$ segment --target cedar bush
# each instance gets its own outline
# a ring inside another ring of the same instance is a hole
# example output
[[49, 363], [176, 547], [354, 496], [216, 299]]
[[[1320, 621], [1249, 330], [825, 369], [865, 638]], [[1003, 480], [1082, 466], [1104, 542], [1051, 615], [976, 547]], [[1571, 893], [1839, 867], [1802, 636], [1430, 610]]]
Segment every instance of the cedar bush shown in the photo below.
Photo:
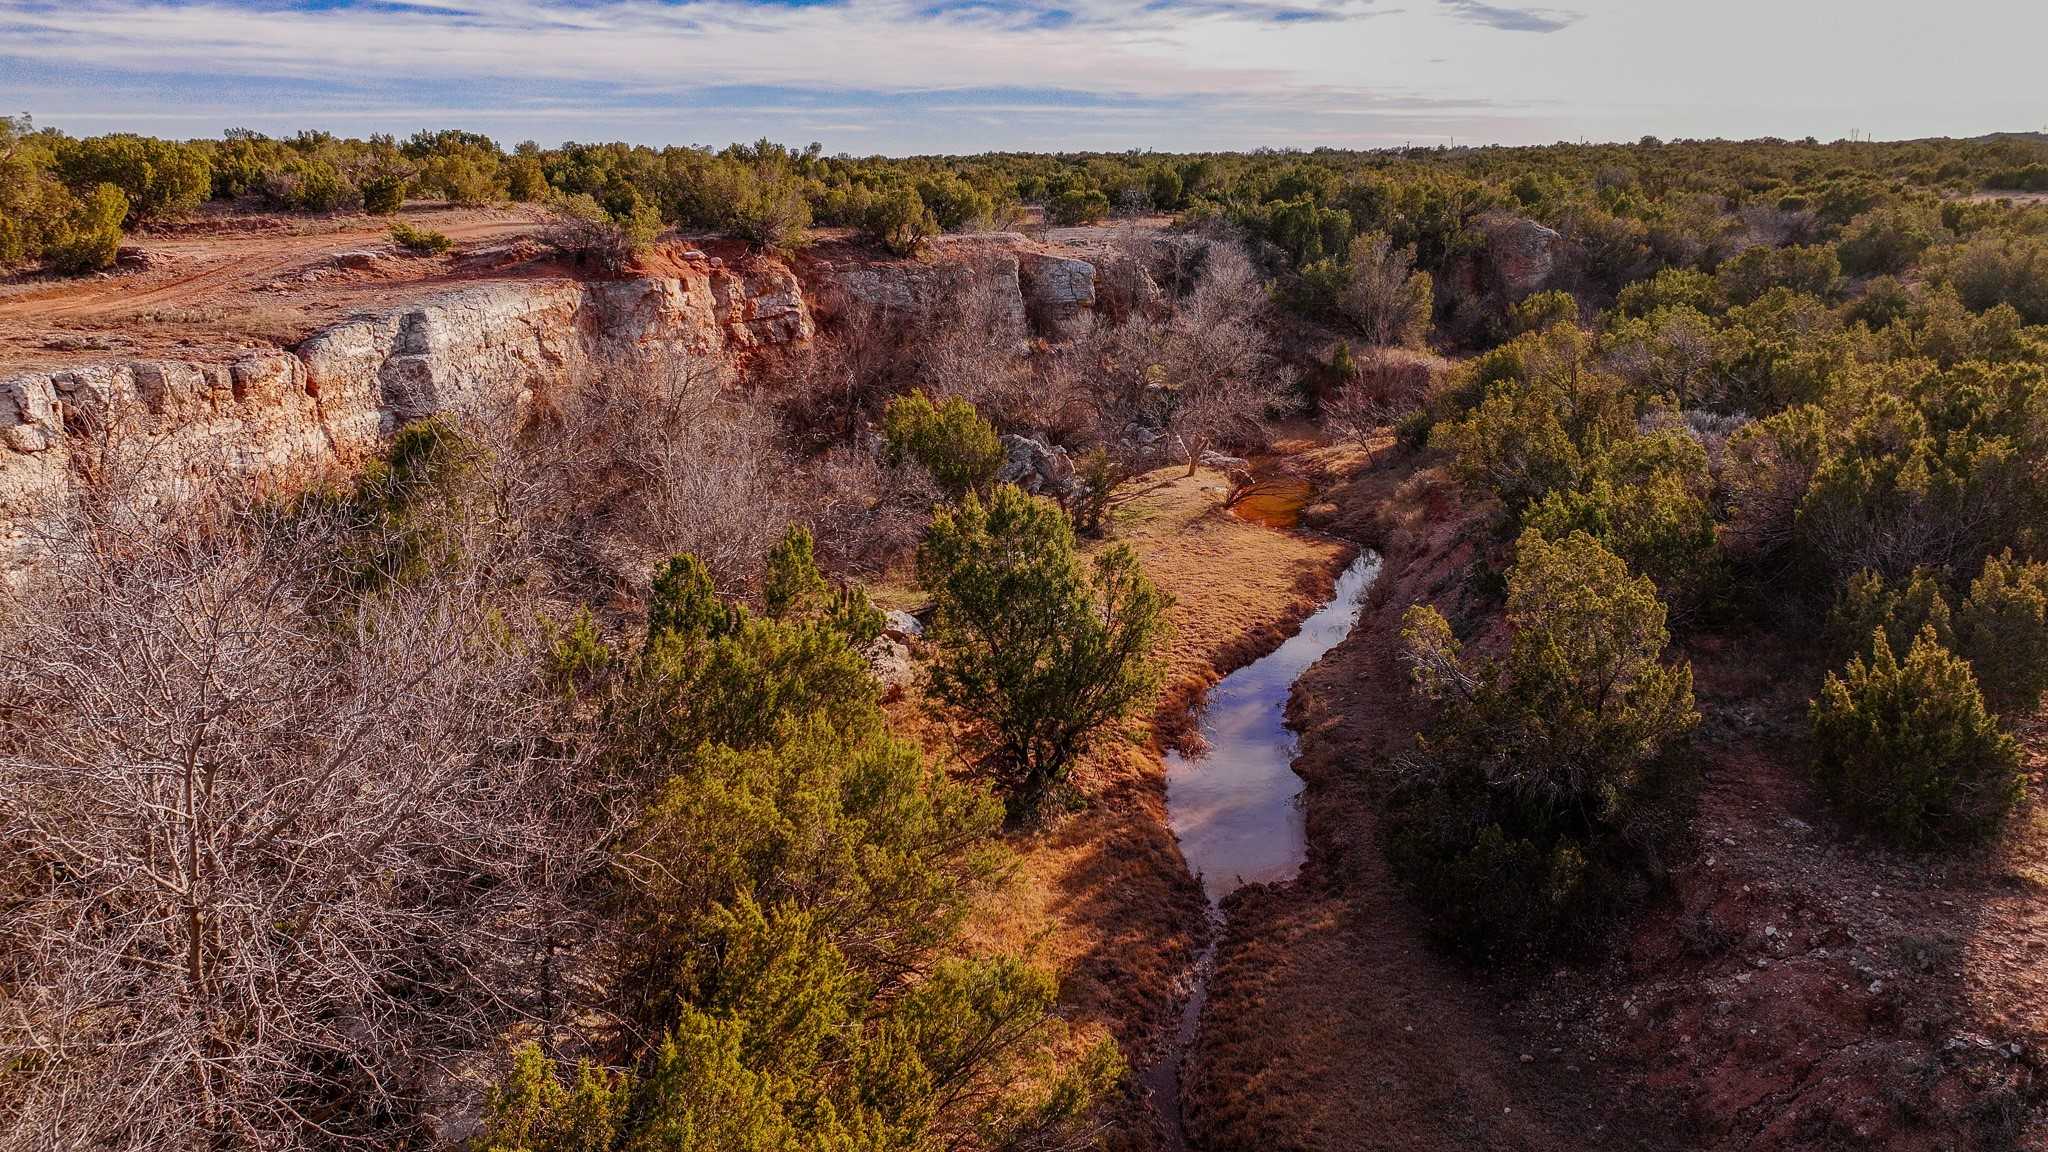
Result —
[[957, 501], [971, 494], [988, 494], [1007, 457], [996, 429], [966, 400], [955, 396], [936, 406], [919, 390], [890, 400], [884, 412], [884, 434], [889, 457], [893, 463], [913, 462], [925, 468], [948, 496]]
[[1485, 957], [1564, 947], [1648, 895], [1664, 878], [1664, 854], [1687, 825], [1687, 792], [1681, 750], [1696, 722], [1689, 665], [1664, 663], [1665, 611], [1652, 584], [1582, 531], [1553, 542], [1534, 529], [1522, 533], [1508, 581], [1509, 651], [1501, 660], [1467, 661], [1447, 621], [1429, 605], [1413, 605], [1404, 616], [1401, 640], [1419, 694], [1439, 707], [1411, 752], [1391, 767], [1389, 860], [1445, 944], [1470, 956]]
[[822, 621], [846, 635], [854, 645], [867, 645], [880, 636], [887, 619], [863, 591], [845, 583], [835, 587], [816, 565], [814, 540], [808, 528], [793, 524], [766, 556], [762, 603], [769, 618], [780, 621]]
[[115, 262], [122, 237], [123, 220], [129, 213], [128, 201], [123, 193], [112, 184], [100, 184], [72, 203], [69, 209], [43, 237], [43, 260], [53, 270], [64, 273], [77, 273], [108, 268]]
[[1931, 626], [1923, 628], [1900, 663], [1882, 629], [1872, 631], [1870, 659], [1854, 656], [1840, 674], [1830, 673], [1810, 711], [1816, 753], [1812, 770], [1820, 790], [1853, 822], [1899, 848], [1925, 849], [1980, 840], [1994, 830], [2023, 793], [2016, 745], [1987, 710], [1970, 665], [1942, 645]]
[[1056, 505], [1005, 484], [985, 504], [970, 492], [959, 506], [937, 511], [916, 556], [919, 580], [935, 605], [926, 639], [936, 652], [931, 679], [933, 695], [968, 716], [989, 769], [1017, 820], [1031, 820], [1101, 733], [1154, 694], [1160, 677], [1156, 651], [1166, 635], [1169, 600], [1144, 577], [1134, 553], [1121, 543], [1104, 549], [1087, 565], [1076, 553], [1071, 523]]
[[1918, 568], [1904, 581], [1888, 582], [1877, 572], [1865, 568], [1849, 579], [1828, 615], [1827, 630], [1831, 646], [1843, 658], [1852, 655], [1872, 656], [1872, 635], [1881, 633], [1894, 653], [1908, 650], [1917, 636], [1930, 628], [1940, 644], [1953, 648], [1955, 634], [1948, 595], [1936, 572]]
[[454, 247], [454, 240], [437, 230], [425, 229], [401, 221], [391, 224], [389, 234], [393, 242], [406, 251], [418, 255], [439, 255]]
[[1554, 490], [1526, 513], [1523, 526], [1540, 530], [1550, 539], [1561, 539], [1581, 529], [1626, 561], [1632, 571], [1652, 578], [1668, 604], [1690, 611], [1715, 584], [1719, 556], [1709, 495], [1712, 487], [1705, 448], [1683, 430], [1668, 428], [1618, 442], [1592, 460], [1584, 486], [1574, 490]]
[[99, 137], [61, 140], [55, 148], [55, 174], [75, 190], [89, 190], [101, 185], [114, 185], [126, 199], [126, 225], [134, 226], [182, 216], [196, 209], [209, 196], [211, 186], [209, 161], [204, 150], [195, 145], [129, 134], [117, 134]]
[[409, 182], [405, 176], [394, 173], [387, 173], [366, 178], [361, 185], [361, 194], [364, 210], [371, 215], [390, 216], [397, 214], [403, 206]]
[[1604, 445], [1634, 433], [1637, 402], [1624, 381], [1596, 364], [1594, 339], [1574, 325], [1562, 324], [1524, 335], [1462, 367], [1456, 388], [1484, 397], [1463, 417], [1435, 425], [1430, 444], [1453, 455], [1453, 472], [1468, 486], [1500, 496], [1513, 520], [1554, 490], [1576, 488], [1585, 474], [1589, 454], [1597, 454]]
[[660, 216], [651, 206], [634, 199], [625, 215], [615, 214], [586, 192], [560, 197], [551, 205], [552, 217], [543, 235], [548, 244], [579, 263], [589, 263], [609, 272], [623, 269], [639, 253], [651, 246], [663, 227]]
[[2016, 561], [2010, 549], [1988, 559], [1957, 612], [1955, 626], [1958, 650], [1968, 658], [1987, 698], [2001, 711], [2024, 717], [2039, 709], [2044, 692], [2048, 692], [2048, 561]]
[[645, 808], [612, 853], [628, 1005], [657, 1041], [633, 1068], [563, 1070], [529, 1047], [491, 1095], [478, 1147], [498, 1152], [619, 1152], [837, 1147], [912, 1149], [944, 1146], [971, 1131], [995, 1148], [1037, 1138], [1072, 1147], [1092, 1130], [1091, 1115], [1123, 1073], [1113, 1040], [1077, 1051], [1059, 1015], [1053, 974], [1011, 956], [958, 956], [961, 924], [1001, 868], [1000, 806], [982, 789], [930, 768], [914, 745], [889, 733], [867, 674], [839, 629], [814, 614], [827, 585], [810, 560], [808, 534], [794, 528], [776, 548], [766, 597], [779, 620], [721, 601], [702, 564], [685, 555], [665, 563], [652, 582], [646, 639], [636, 662], [577, 660], [584, 674], [621, 676], [604, 717], [620, 776], [639, 785]]

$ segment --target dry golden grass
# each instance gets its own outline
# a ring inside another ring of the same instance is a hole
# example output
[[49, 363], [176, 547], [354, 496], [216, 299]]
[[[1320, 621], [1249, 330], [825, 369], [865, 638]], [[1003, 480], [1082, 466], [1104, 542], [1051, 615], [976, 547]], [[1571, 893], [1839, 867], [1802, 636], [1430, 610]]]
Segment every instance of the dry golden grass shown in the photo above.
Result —
[[[1149, 1064], [1170, 1032], [1205, 922], [1201, 889], [1190, 877], [1165, 819], [1165, 775], [1160, 755], [1161, 725], [1139, 724], [1123, 737], [1100, 745], [1076, 773], [1083, 805], [1041, 831], [1013, 836], [1015, 860], [1009, 879], [975, 916], [967, 937], [974, 948], [1022, 950], [1061, 973], [1064, 1005], [1080, 1036], [1114, 1035], [1135, 1069]], [[1279, 531], [1238, 518], [1222, 506], [1227, 481], [1218, 473], [1170, 468], [1133, 478], [1119, 493], [1114, 522], [1115, 538], [1135, 549], [1148, 575], [1175, 599], [1161, 715], [1180, 727], [1189, 705], [1220, 676], [1273, 648], [1325, 595], [1352, 549], [1336, 540]], [[897, 720], [942, 759], [956, 756], [946, 726], [913, 697], [896, 705]], [[1121, 1111], [1113, 1145], [1150, 1148], [1155, 1141], [1146, 1105], [1133, 1097]]]

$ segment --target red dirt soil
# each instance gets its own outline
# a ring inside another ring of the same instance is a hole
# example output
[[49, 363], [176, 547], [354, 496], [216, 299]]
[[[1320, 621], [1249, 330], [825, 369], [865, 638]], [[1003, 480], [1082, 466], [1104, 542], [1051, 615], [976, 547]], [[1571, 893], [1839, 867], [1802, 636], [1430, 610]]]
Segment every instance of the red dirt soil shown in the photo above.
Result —
[[[1235, 900], [1188, 1086], [1192, 1146], [1213, 1149], [1610, 1149], [2048, 1148], [2041, 1107], [2048, 1040], [2048, 805], [2030, 804], [1994, 849], [1970, 858], [1907, 858], [1860, 845], [1832, 824], [1806, 785], [1803, 769], [1804, 706], [1822, 669], [1766, 630], [1695, 638], [1683, 650], [1696, 667], [1704, 772], [1696, 848], [1677, 869], [1672, 893], [1592, 962], [1486, 973], [1449, 961], [1425, 943], [1417, 912], [1393, 883], [1381, 855], [1368, 765], [1409, 742], [1419, 721], [1394, 649], [1400, 611], [1419, 599], [1481, 624], [1496, 611], [1467, 575], [1474, 561], [1502, 562], [1492, 529], [1427, 462], [1393, 459], [1367, 474], [1322, 511], [1336, 527], [1381, 548], [1386, 564], [1361, 624], [1298, 688], [1292, 714], [1305, 734], [1298, 769], [1307, 781], [1310, 862], [1297, 884], [1246, 890]], [[2045, 762], [2038, 719], [2027, 741], [2037, 791]]]
[[[390, 304], [395, 292], [414, 293], [485, 280], [566, 274], [545, 260], [536, 242], [542, 219], [537, 211], [521, 207], [468, 209], [413, 204], [396, 219], [448, 235], [458, 245], [442, 257], [412, 256], [397, 249], [387, 234], [392, 220], [365, 216], [303, 217], [240, 214], [216, 207], [177, 227], [131, 236], [123, 247], [124, 260], [111, 272], [80, 278], [22, 276], [0, 280], [0, 370], [130, 356], [222, 356], [249, 349], [286, 346], [359, 310]], [[341, 253], [376, 253], [376, 258], [351, 267], [335, 263]]]

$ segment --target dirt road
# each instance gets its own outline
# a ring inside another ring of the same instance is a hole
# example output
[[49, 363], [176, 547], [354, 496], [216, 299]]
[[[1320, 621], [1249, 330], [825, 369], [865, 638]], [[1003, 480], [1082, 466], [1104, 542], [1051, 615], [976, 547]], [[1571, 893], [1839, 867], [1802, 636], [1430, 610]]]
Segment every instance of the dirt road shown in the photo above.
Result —
[[80, 278], [20, 277], [0, 282], [0, 369], [127, 355], [225, 354], [252, 347], [286, 345], [343, 316], [388, 299], [393, 292], [486, 279], [546, 274], [533, 240], [541, 227], [538, 213], [522, 208], [478, 209], [414, 206], [399, 217], [409, 223], [444, 233], [458, 245], [439, 257], [411, 257], [389, 242], [390, 220], [362, 216], [300, 218], [212, 213], [172, 230], [132, 236], [123, 249], [131, 255], [110, 273]]

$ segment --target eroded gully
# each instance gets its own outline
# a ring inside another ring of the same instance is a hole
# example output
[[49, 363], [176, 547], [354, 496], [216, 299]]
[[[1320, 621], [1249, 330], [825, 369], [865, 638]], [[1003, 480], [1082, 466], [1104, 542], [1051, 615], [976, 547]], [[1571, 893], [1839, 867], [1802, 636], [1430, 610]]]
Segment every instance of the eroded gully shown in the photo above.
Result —
[[1180, 1081], [1183, 1060], [1195, 1044], [1224, 923], [1223, 899], [1242, 886], [1293, 880], [1306, 856], [1305, 817], [1299, 801], [1304, 784], [1292, 769], [1298, 743], [1284, 716], [1295, 681], [1348, 635], [1359, 619], [1365, 593], [1379, 572], [1379, 557], [1366, 551], [1342, 573], [1329, 600], [1303, 621], [1299, 631], [1273, 652], [1223, 678], [1208, 694], [1199, 720], [1204, 747], [1198, 755], [1167, 754], [1167, 813], [1187, 866], [1203, 883], [1212, 931], [1190, 974], [1190, 987], [1172, 1045], [1145, 1076], [1168, 1149], [1185, 1149]]

